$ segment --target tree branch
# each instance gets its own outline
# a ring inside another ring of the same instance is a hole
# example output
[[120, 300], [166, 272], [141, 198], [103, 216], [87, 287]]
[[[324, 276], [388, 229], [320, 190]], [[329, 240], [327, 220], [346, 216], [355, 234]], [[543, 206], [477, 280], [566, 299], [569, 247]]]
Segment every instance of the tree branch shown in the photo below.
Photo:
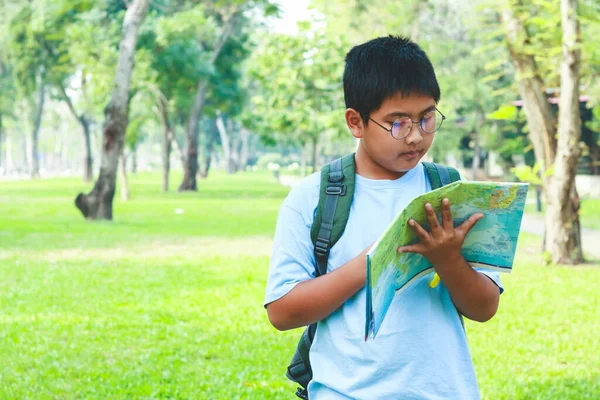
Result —
[[224, 19], [224, 26], [220, 36], [215, 44], [214, 48], [210, 58], [210, 64], [213, 64], [220, 53], [225, 43], [232, 33], [235, 26], [235, 22], [237, 15], [238, 10], [234, 10], [228, 18]]
[[83, 116], [79, 116], [75, 109], [72, 101], [66, 92], [66, 91], [63, 84], [59, 82], [58, 87], [62, 95], [70, 110], [77, 120], [81, 121], [82, 117]]

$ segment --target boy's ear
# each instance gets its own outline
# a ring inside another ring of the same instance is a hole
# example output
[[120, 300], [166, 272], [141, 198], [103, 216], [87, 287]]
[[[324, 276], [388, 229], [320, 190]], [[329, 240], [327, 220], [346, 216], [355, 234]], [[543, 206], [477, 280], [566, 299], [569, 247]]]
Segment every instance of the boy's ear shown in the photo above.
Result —
[[364, 126], [362, 118], [359, 112], [352, 108], [348, 108], [345, 112], [345, 117], [347, 125], [352, 134], [355, 138], [359, 139], [363, 137]]

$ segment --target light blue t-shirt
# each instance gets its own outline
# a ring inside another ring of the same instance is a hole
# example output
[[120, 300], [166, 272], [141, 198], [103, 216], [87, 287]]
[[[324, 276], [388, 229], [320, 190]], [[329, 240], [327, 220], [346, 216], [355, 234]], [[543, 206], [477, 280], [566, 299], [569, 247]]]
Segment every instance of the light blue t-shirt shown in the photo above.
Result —
[[[395, 296], [376, 338], [365, 342], [364, 338], [366, 290], [362, 289], [328, 317], [319, 323], [310, 353], [313, 377], [308, 389], [311, 400], [346, 399], [479, 399], [480, 397], [466, 336], [458, 313], [443, 283], [432, 289], [429, 285], [432, 273], [419, 279], [401, 293]], [[332, 249], [329, 257], [328, 272], [334, 270], [358, 255], [378, 238], [392, 221], [413, 198], [432, 189], [421, 163], [397, 180], [372, 180], [356, 175], [355, 193], [348, 222], [344, 234]], [[321, 174], [317, 173], [306, 178], [292, 189], [280, 209], [276, 230], [265, 298], [265, 305], [284, 296], [299, 283], [315, 277], [315, 260], [310, 232], [318, 201]], [[501, 288], [498, 273], [481, 271], [487, 275]]]

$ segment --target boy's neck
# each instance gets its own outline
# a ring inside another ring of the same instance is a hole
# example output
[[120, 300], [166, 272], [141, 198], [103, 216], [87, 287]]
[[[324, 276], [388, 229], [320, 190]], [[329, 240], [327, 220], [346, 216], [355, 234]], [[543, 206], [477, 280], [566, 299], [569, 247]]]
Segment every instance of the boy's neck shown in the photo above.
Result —
[[383, 167], [375, 162], [359, 144], [355, 154], [355, 170], [357, 174], [365, 178], [376, 180], [395, 180], [400, 178], [405, 175], [408, 171], [396, 172], [398, 171], [391, 171]]

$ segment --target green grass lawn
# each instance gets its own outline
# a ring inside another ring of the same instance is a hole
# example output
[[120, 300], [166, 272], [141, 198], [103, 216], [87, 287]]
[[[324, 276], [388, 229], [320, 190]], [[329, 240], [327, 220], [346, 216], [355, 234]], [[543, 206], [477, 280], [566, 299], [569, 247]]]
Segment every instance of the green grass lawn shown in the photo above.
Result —
[[[140, 174], [131, 177], [132, 199], [126, 203], [116, 200], [113, 223], [84, 222], [72, 202], [78, 191], [90, 188], [73, 178], [31, 182], [0, 182], [0, 355], [0, 399], [293, 399], [294, 387], [283, 374], [301, 331], [279, 333], [269, 325], [262, 304], [271, 242], [277, 210], [288, 189], [276, 185], [271, 175], [246, 173], [233, 176], [218, 174], [199, 182], [199, 193], [160, 193], [159, 175]], [[539, 238], [523, 235], [513, 275], [503, 277], [506, 289], [498, 315], [486, 324], [467, 323], [469, 340], [483, 397], [487, 399], [596, 399], [600, 397], [600, 295], [596, 285], [600, 280], [600, 264], [571, 267], [540, 267]]]

